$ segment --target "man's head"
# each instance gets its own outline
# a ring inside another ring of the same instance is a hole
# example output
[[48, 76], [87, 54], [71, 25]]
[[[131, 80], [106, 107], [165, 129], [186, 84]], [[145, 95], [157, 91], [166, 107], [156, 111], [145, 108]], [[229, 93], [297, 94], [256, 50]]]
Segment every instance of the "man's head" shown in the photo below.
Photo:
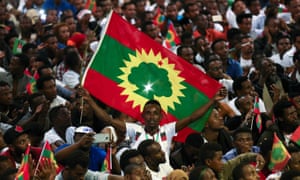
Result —
[[146, 163], [146, 164], [150, 165], [149, 164], [157, 166], [158, 168], [159, 164], [161, 164], [166, 162], [165, 154], [166, 153], [162, 151], [161, 146], [160, 144], [151, 139], [147, 139], [149, 140], [145, 140], [138, 146], [138, 150], [143, 157]]
[[224, 78], [224, 73], [223, 75], [224, 70], [223, 69], [223, 65], [222, 61], [218, 55], [212, 54], [206, 60], [205, 58], [204, 65], [207, 74], [214, 79], [219, 80]]
[[242, 33], [247, 34], [251, 32], [252, 20], [252, 14], [247, 13], [243, 13], [238, 15], [237, 14], [236, 20], [240, 30], [241, 30]]
[[51, 101], [56, 98], [57, 94], [55, 78], [52, 76], [44, 76], [39, 78], [36, 83], [36, 86], [39, 91], [44, 94], [49, 101]]
[[275, 104], [273, 109], [274, 115], [277, 121], [278, 126], [280, 130], [286, 133], [292, 133], [297, 128], [299, 123], [298, 124], [298, 120], [299, 122], [297, 112], [295, 107], [292, 103], [287, 100], [282, 100], [280, 101], [279, 101]]
[[44, 94], [37, 92], [38, 93], [34, 93], [29, 96], [28, 100], [30, 107], [33, 113], [34, 112], [35, 112], [36, 109], [39, 105], [44, 104], [48, 101], [47, 100]]
[[287, 7], [289, 12], [291, 12], [291, 15], [293, 19], [295, 22], [299, 22], [300, 18], [300, 0], [287, 0], [285, 1], [287, 5]]
[[181, 57], [188, 62], [192, 64], [194, 63], [194, 53], [193, 48], [189, 46], [183, 46], [185, 45], [178, 47], [177, 51], [177, 55], [180, 57]]
[[176, 20], [177, 22], [177, 16], [178, 12], [176, 4], [171, 2], [171, 3], [168, 4], [166, 10], [166, 16], [170, 19], [175, 22]]
[[278, 51], [280, 55], [282, 55], [288, 50], [291, 48], [291, 41], [290, 36], [286, 35], [279, 35], [277, 40], [276, 45]]
[[75, 129], [74, 140], [74, 142], [78, 142], [83, 138], [85, 137], [83, 136], [90, 136], [85, 138], [85, 143], [80, 148], [83, 150], [89, 150], [92, 145], [93, 141], [93, 136], [95, 133], [93, 129], [87, 126], [80, 126]]
[[222, 150], [222, 146], [216, 143], [206, 143], [202, 145], [200, 149], [200, 153], [199, 164], [201, 165], [205, 165], [214, 170], [214, 172], [218, 173], [222, 171], [224, 165], [222, 161], [222, 154], [223, 156]]
[[187, 137], [184, 144], [184, 151], [186, 152], [187, 158], [193, 162], [194, 164], [199, 158], [199, 152], [201, 147], [204, 143], [203, 137], [198, 133], [192, 133], [187, 136]]
[[122, 7], [122, 10], [123, 14], [127, 20], [128, 20], [132, 19], [136, 17], [136, 7], [134, 2], [130, 1], [129, 2], [125, 2]]
[[127, 165], [124, 171], [124, 180], [149, 180], [151, 177], [152, 176], [148, 173], [147, 172], [145, 168], [137, 165], [135, 164], [131, 164]]
[[218, 131], [224, 128], [224, 122], [223, 118], [219, 115], [219, 113], [217, 109], [213, 109], [213, 110], [208, 119], [205, 125], [205, 130], [208, 129], [212, 131]]
[[247, 95], [238, 97], [237, 98], [235, 102], [235, 105], [237, 108], [241, 113], [243, 115], [247, 114], [251, 109], [253, 109], [254, 100], [252, 96], [250, 95]]
[[81, 180], [85, 178], [84, 177], [88, 169], [89, 160], [89, 156], [84, 152], [80, 150], [75, 150], [75, 151], [69, 154], [62, 163], [63, 164], [65, 168], [63, 170], [63, 179]]
[[0, 105], [8, 106], [13, 104], [13, 97], [12, 90], [10, 86], [7, 82], [3, 81], [0, 81]]
[[24, 129], [20, 126], [13, 126], [5, 132], [4, 137], [4, 139], [6, 143], [10, 149], [15, 155], [20, 156], [24, 153], [27, 147], [30, 142], [28, 135]]
[[254, 43], [252, 38], [248, 35], [245, 35], [241, 37], [241, 55], [249, 56], [251, 57], [254, 51]]
[[9, 66], [9, 70], [12, 74], [13, 75], [18, 75], [23, 73], [27, 66], [28, 68], [29, 64], [29, 58], [24, 54], [17, 54], [15, 55], [11, 58]]
[[154, 39], [157, 37], [158, 37], [158, 29], [156, 25], [152, 22], [150, 21], [148, 21], [143, 24], [141, 29], [142, 31], [143, 32], [151, 38]]
[[218, 55], [223, 60], [221, 61], [226, 60], [228, 59], [228, 46], [226, 40], [222, 39], [218, 39], [216, 40], [212, 43], [211, 47], [214, 53]]
[[233, 83], [233, 89], [237, 96], [239, 97], [241, 96], [252, 95], [252, 94], [254, 90], [254, 88], [251, 82], [248, 78], [249, 77], [243, 76], [236, 78]]
[[120, 166], [123, 171], [125, 171], [126, 167], [129, 165], [133, 164], [138, 166], [143, 167], [145, 168], [144, 159], [140, 152], [138, 150], [134, 149], [131, 149], [124, 151], [120, 158]]
[[298, 147], [294, 146], [289, 146], [287, 149], [291, 156], [291, 158], [288, 163], [288, 168], [291, 170], [295, 170], [300, 171], [300, 149]]
[[252, 132], [249, 128], [245, 127], [241, 128], [236, 129], [233, 135], [233, 142], [234, 146], [239, 154], [251, 152], [253, 144]]
[[186, 4], [184, 8], [186, 13], [186, 16], [192, 20], [194, 20], [198, 15], [199, 17], [200, 12], [200, 9], [197, 3], [190, 3]]
[[233, 177], [234, 180], [260, 180], [260, 176], [257, 173], [255, 167], [251, 164], [247, 162], [242, 162], [234, 168], [232, 173]]
[[71, 124], [71, 115], [70, 111], [67, 107], [63, 106], [57, 106], [53, 108], [52, 108], [49, 113], [49, 118], [51, 123], [53, 124], [54, 128], [60, 129], [63, 130], [70, 126]]
[[156, 128], [158, 127], [160, 122], [162, 118], [162, 111], [160, 103], [156, 100], [149, 100], [145, 105], [142, 114], [142, 116], [144, 120], [146, 128], [147, 127], [152, 128]]
[[189, 179], [192, 180], [217, 180], [216, 176], [212, 169], [206, 166], [200, 165], [202, 166], [198, 166], [192, 169], [189, 175]]

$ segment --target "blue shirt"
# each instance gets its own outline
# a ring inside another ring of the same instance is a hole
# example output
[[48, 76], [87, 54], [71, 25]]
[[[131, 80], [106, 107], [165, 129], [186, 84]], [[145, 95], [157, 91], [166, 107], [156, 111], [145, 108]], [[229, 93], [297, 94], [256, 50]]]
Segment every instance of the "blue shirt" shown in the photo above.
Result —
[[[100, 171], [102, 167], [104, 160], [106, 156], [106, 151], [98, 147], [91, 146], [89, 156], [89, 164], [88, 169], [94, 171]], [[55, 154], [59, 151], [65, 148], [66, 147], [70, 146], [70, 144], [64, 144], [60, 146], [55, 150]]]
[[47, 13], [47, 10], [52, 9], [58, 10], [57, 11], [57, 13], [60, 14], [64, 11], [67, 10], [73, 10], [71, 11], [75, 14], [77, 10], [76, 9], [76, 8], [67, 1], [65, 0], [61, 0], [60, 4], [58, 5], [57, 5], [53, 2], [56, 0], [45, 0], [44, 4], [42, 5], [42, 9], [44, 9]]
[[[222, 160], [225, 162], [230, 160], [238, 156], [239, 155], [236, 148], [234, 148], [230, 150], [224, 155], [223, 154]], [[260, 148], [257, 146], [252, 146], [251, 152], [258, 153], [260, 152]]]
[[230, 58], [229, 57], [227, 65], [226, 74], [228, 74], [233, 80], [243, 75], [243, 71], [241, 67], [239, 62]]

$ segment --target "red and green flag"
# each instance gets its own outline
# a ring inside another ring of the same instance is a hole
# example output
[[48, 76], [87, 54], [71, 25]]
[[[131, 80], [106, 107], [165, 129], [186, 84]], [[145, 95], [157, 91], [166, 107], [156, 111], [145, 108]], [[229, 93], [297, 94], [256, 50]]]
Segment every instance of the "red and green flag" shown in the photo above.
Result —
[[15, 179], [18, 180], [30, 180], [30, 165], [28, 159], [29, 159], [29, 155], [31, 146], [30, 144], [28, 145], [23, 158], [21, 164], [21, 166], [20, 166]]
[[165, 17], [161, 12], [160, 8], [157, 8], [156, 13], [153, 19], [153, 23], [158, 26], [161, 27], [163, 24], [165, 20]]
[[257, 129], [258, 129], [259, 133], [261, 133], [262, 129], [262, 122], [261, 115], [259, 107], [259, 98], [257, 95], [255, 98], [254, 108], [253, 112], [254, 112], [256, 116], [255, 120]]
[[290, 139], [290, 140], [296, 144], [300, 147], [300, 125], [293, 133]]
[[[82, 85], [94, 96], [106, 104], [143, 122], [141, 114], [145, 103], [152, 98], [158, 100], [161, 104], [164, 116], [160, 124], [162, 124], [183, 119], [208, 102], [214, 96], [221, 86], [218, 82], [212, 79], [205, 74], [198, 70], [192, 65], [171, 52], [131, 25], [117, 14], [113, 12], [110, 15], [101, 40], [96, 52], [93, 56], [83, 76]], [[178, 141], [184, 141], [187, 135], [192, 132], [202, 130], [210, 114], [210, 109], [203, 117], [186, 128], [181, 131], [178, 136]]]
[[58, 165], [54, 156], [54, 154], [52, 150], [51, 146], [48, 141], [46, 141], [43, 147], [38, 163], [36, 167], [36, 171], [38, 169], [41, 163], [42, 163], [44, 162], [41, 162], [45, 160], [50, 161], [51, 164], [54, 164], [57, 174], [60, 170], [60, 167]]
[[179, 44], [180, 43], [180, 39], [177, 34], [173, 24], [171, 21], [168, 26], [168, 29], [165, 41], [166, 45], [167, 48], [171, 48]]
[[274, 172], [281, 171], [286, 165], [291, 157], [289, 153], [282, 142], [280, 140], [276, 134], [277, 133], [274, 133], [273, 146], [272, 145], [271, 158], [268, 167], [270, 171]]
[[96, 9], [96, 0], [87, 0], [85, 4], [85, 9], [88, 9], [92, 11], [93, 13]]
[[110, 173], [112, 168], [112, 163], [111, 156], [112, 158], [111, 153], [111, 148], [110, 145], [107, 149], [106, 153], [106, 157], [105, 158], [102, 166], [101, 171], [104, 172]]
[[22, 48], [26, 43], [26, 41], [16, 38], [14, 41], [13, 48], [13, 54], [15, 54], [22, 53]]
[[26, 90], [28, 94], [32, 94], [38, 92], [38, 91], [36, 87], [36, 81], [32, 76], [26, 86]]

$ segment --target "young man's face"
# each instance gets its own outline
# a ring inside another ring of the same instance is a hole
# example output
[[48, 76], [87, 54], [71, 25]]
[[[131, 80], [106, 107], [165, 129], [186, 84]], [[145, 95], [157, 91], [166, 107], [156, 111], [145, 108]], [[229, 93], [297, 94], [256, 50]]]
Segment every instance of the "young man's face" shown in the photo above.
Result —
[[223, 169], [224, 164], [222, 160], [222, 155], [223, 155], [222, 151], [219, 151], [215, 152], [215, 157], [214, 155], [213, 159], [208, 160], [207, 165], [216, 172], [218, 173], [222, 171]]
[[253, 165], [249, 164], [245, 166], [244, 166], [242, 170], [243, 172], [243, 176], [242, 180], [260, 180], [260, 178], [256, 171], [255, 167]]
[[145, 126], [155, 128], [159, 126], [160, 121], [162, 117], [161, 112], [161, 108], [156, 104], [149, 104], [145, 106], [144, 109], [142, 116], [143, 116], [145, 122]]
[[251, 134], [246, 132], [242, 132], [242, 133], [237, 134], [235, 139], [234, 141], [234, 145], [236, 148], [238, 152], [238, 153], [242, 154], [243, 153], [251, 152], [252, 147], [253, 145], [253, 141], [252, 136]]
[[76, 165], [76, 167], [71, 169], [72, 168], [66, 167], [64, 175], [65, 175], [64, 179], [65, 178], [68, 180], [83, 180], [85, 175], [87, 171], [87, 168], [84, 168], [79, 165]]
[[14, 142], [12, 146], [13, 146], [12, 149], [15, 153], [20, 155], [24, 153], [26, 150], [28, 146], [29, 143], [30, 145], [30, 140], [28, 134], [23, 134], [19, 136]]

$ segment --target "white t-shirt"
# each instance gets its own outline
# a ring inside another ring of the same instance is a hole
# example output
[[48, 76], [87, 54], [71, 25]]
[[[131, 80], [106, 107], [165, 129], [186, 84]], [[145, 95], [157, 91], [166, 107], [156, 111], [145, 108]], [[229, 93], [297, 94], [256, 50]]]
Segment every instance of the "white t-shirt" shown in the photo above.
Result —
[[70, 70], [66, 71], [63, 75], [63, 83], [67, 86], [71, 88], [75, 88], [75, 86], [77, 86], [80, 82], [80, 75], [74, 71], [73, 70]]
[[280, 65], [284, 68], [286, 68], [294, 66], [293, 58], [294, 54], [296, 51], [296, 49], [294, 45], [293, 47], [284, 54], [283, 57], [282, 63]]
[[73, 126], [71, 126], [67, 128], [65, 132], [66, 141], [58, 135], [54, 128], [53, 127], [45, 133], [43, 141], [44, 142], [48, 141], [50, 144], [54, 143], [58, 141], [61, 141], [68, 144], [74, 144], [74, 139], [75, 127]]
[[167, 159], [169, 158], [171, 145], [173, 136], [177, 135], [176, 134], [176, 130], [175, 128], [176, 122], [172, 122], [170, 123], [169, 123], [159, 127], [159, 132], [156, 133], [152, 136], [149, 134], [145, 132], [144, 127], [131, 123], [126, 123], [126, 136], [128, 136], [132, 142], [130, 147], [137, 149], [138, 145], [143, 141], [148, 139], [152, 139], [159, 143], [160, 144], [163, 151], [165, 152]]
[[168, 164], [170, 163], [163, 163], [165, 164], [160, 164], [159, 166], [159, 170], [158, 172], [152, 171], [146, 164], [146, 169], [150, 172], [152, 179], [153, 180], [160, 180], [167, 179], [167, 177], [173, 170], [173, 168]]

